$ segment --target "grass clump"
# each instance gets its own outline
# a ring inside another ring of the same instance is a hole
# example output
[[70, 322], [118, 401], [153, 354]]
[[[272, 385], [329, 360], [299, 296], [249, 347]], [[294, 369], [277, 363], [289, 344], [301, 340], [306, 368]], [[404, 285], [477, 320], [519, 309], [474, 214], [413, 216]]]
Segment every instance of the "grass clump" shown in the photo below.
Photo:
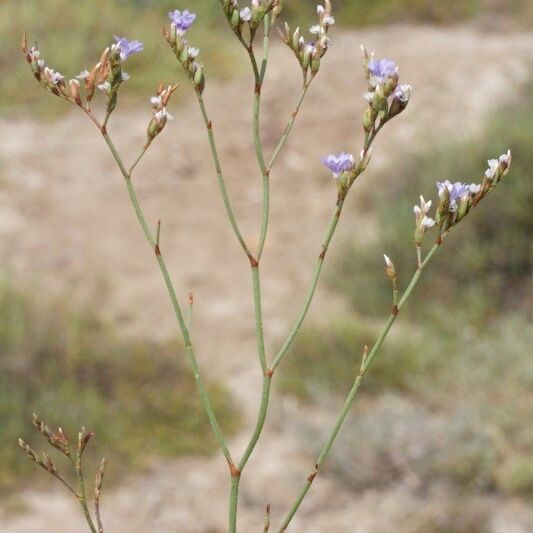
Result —
[[[97, 434], [88, 450], [93, 460], [107, 455], [112, 474], [110, 478], [115, 480], [130, 467], [141, 467], [155, 457], [174, 457], [186, 454], [207, 454], [217, 446], [198, 399], [194, 380], [183, 362], [183, 352], [177, 343], [162, 345], [139, 339], [125, 339], [118, 336], [111, 326], [99, 318], [93, 309], [74, 310], [60, 300], [44, 303], [30, 294], [14, 288], [5, 282], [0, 282], [0, 307], [3, 311], [0, 327], [0, 441], [5, 444], [0, 448], [0, 488], [9, 487], [29, 473], [34, 473], [35, 466], [21, 457], [16, 443], [19, 436], [39, 450], [44, 444], [31, 426], [31, 412], [36, 412], [52, 426], [62, 426], [73, 439], [82, 424]], [[226, 391], [219, 384], [210, 384], [212, 400], [222, 425], [229, 434], [237, 429], [238, 419]]]

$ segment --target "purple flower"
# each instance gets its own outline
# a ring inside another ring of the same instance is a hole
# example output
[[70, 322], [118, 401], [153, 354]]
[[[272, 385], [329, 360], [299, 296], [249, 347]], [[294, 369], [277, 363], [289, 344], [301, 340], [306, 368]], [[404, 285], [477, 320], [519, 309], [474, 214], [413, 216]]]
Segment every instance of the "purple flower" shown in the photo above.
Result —
[[190, 11], [186, 9], [182, 11], [178, 10], [169, 12], [169, 17], [172, 25], [176, 27], [177, 33], [180, 35], [184, 35], [187, 30], [191, 27], [194, 22], [196, 18], [196, 14], [190, 12]]
[[123, 62], [130, 56], [143, 51], [144, 47], [142, 42], [137, 40], [129, 41], [125, 38], [114, 35], [114, 38], [120, 50], [120, 57]]
[[398, 68], [395, 62], [389, 59], [383, 59], [379, 60], [371, 59], [368, 64], [368, 69], [371, 76], [371, 80], [375, 86], [376, 84], [385, 82], [389, 79], [395, 76], [398, 72]]
[[449, 180], [442, 182], [437, 182], [439, 197], [443, 196], [446, 190], [448, 190], [450, 199], [450, 211], [454, 212], [457, 208], [459, 202], [464, 198], [469, 196], [471, 192], [470, 186], [466, 184], [460, 182], [456, 182], [452, 184]]
[[353, 155], [345, 152], [342, 152], [337, 155], [333, 155], [333, 154], [323, 158], [322, 159], [323, 164], [332, 171], [334, 179], [336, 179], [344, 172], [351, 170], [355, 166], [355, 161]]

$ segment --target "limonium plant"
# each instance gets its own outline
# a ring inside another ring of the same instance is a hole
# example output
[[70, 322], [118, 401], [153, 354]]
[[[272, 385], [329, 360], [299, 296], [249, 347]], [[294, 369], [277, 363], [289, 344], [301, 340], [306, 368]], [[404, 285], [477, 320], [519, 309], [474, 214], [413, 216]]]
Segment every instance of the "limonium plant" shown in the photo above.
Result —
[[[116, 35], [94, 65], [68, 80], [44, 60], [37, 45], [29, 45], [25, 35], [22, 41], [22, 50], [35, 78], [44, 89], [80, 109], [94, 124], [107, 145], [124, 180], [128, 195], [142, 231], [154, 255], [170, 297], [185, 347], [186, 356], [197, 385], [199, 397], [219, 447], [228, 464], [229, 497], [228, 502], [228, 532], [236, 533], [240, 482], [261, 435], [268, 412], [272, 381], [306, 318], [316, 290], [326, 256], [343, 211], [346, 199], [356, 181], [369, 165], [375, 140], [382, 128], [406, 109], [411, 97], [411, 85], [400, 83], [399, 68], [392, 59], [379, 59], [362, 47], [363, 73], [367, 83], [362, 120], [364, 134], [362, 147], [352, 152], [342, 151], [322, 157], [322, 162], [332, 175], [332, 216], [317, 254], [316, 264], [302, 308], [284, 342], [273, 357], [268, 357], [264, 338], [261, 297], [260, 271], [269, 225], [270, 176], [278, 157], [285, 146], [309, 88], [317, 76], [330, 45], [330, 31], [335, 23], [330, 0], [317, 7], [317, 20], [307, 34], [279, 21], [283, 11], [282, 0], [219, 0], [223, 16], [248, 57], [252, 75], [252, 131], [255, 142], [255, 156], [262, 182], [261, 224], [257, 247], [252, 247], [243, 237], [226, 186], [226, 178], [218, 152], [215, 130], [204, 99], [206, 76], [199, 48], [188, 42], [186, 33], [196, 20], [196, 15], [187, 9], [171, 11], [163, 35], [176, 59], [178, 67], [183, 70], [198, 101], [208, 137], [217, 182], [230, 225], [251, 267], [258, 359], [263, 378], [257, 419], [242, 457], [234, 456], [219, 424], [197, 361], [190, 327], [192, 296], [184, 307], [167, 269], [161, 238], [161, 222], [147, 221], [136, 191], [133, 173], [150, 146], [172, 118], [167, 107], [178, 85], [160, 83], [149, 100], [153, 113], [147, 125], [146, 140], [137, 157], [129, 164], [120, 156], [108, 131], [108, 124], [117, 106], [123, 85], [130, 77], [124, 69], [130, 56], [144, 51], [142, 42]], [[380, 334], [371, 346], [364, 346], [359, 369], [329, 436], [315, 462], [303, 478], [302, 487], [276, 527], [280, 533], [287, 530], [326, 460], [363, 381], [396, 319], [408, 301], [423, 272], [450, 233], [498, 184], [508, 172], [511, 164], [511, 152], [489, 161], [487, 171], [474, 183], [453, 182], [449, 180], [438, 182], [434, 201], [421, 197], [414, 207], [413, 242], [417, 260], [417, 267], [405, 289], [401, 291], [398, 273], [393, 260], [384, 254], [385, 272], [392, 284], [391, 310]], [[260, 124], [262, 90], [266, 80], [271, 39], [276, 27], [284, 44], [295, 54], [303, 79], [300, 95], [274, 150], [268, 158], [263, 147]], [[89, 528], [94, 533], [104, 531], [100, 510], [100, 500], [105, 464], [103, 460], [95, 476], [93, 505], [88, 496], [82, 460], [85, 449], [93, 435], [83, 428], [74, 440], [61, 429], [53, 431], [35, 414], [33, 424], [48, 443], [62, 453], [71, 467], [74, 475], [65, 477], [61, 470], [45, 453], [39, 454], [23, 441], [19, 441], [20, 448], [33, 461], [63, 484], [79, 503]], [[92, 107], [96, 96], [104, 98], [105, 110], [100, 117]], [[269, 531], [275, 521], [267, 504], [264, 531]]]

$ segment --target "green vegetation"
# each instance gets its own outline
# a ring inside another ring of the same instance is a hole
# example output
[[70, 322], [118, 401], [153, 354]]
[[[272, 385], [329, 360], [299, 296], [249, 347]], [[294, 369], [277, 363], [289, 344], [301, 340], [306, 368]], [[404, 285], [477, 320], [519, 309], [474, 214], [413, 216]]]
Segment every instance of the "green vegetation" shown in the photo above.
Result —
[[[364, 398], [358, 410], [380, 428], [371, 430], [354, 420], [348, 430], [352, 445], [338, 454], [339, 468], [348, 463], [345, 453], [360, 454], [367, 444], [372, 455], [382, 447], [375, 471], [380, 472], [380, 460], [398, 443], [381, 427], [401, 418], [402, 413], [380, 417], [375, 406], [383, 394], [399, 395], [423, 410], [405, 414], [406, 424], [413, 419], [413, 430], [425, 419], [440, 418], [435, 431], [443, 433], [438, 446], [434, 445], [427, 461], [416, 461], [411, 467], [424, 479], [440, 478], [468, 487], [496, 488], [506, 493], [533, 494], [533, 432], [526, 422], [533, 410], [533, 377], [529, 355], [533, 332], [525, 317], [531, 292], [532, 224], [530, 209], [533, 199], [531, 172], [533, 161], [533, 104], [527, 99], [496, 114], [483, 137], [417, 156], [394, 168], [395, 176], [388, 189], [369, 192], [366, 200], [376, 213], [376, 237], [363, 247], [355, 238], [344, 246], [334, 263], [329, 284], [346, 296], [352, 312], [306, 328], [284, 365], [282, 387], [305, 401], [323, 402], [325, 398], [348, 390], [359, 365], [363, 344], [372, 342], [391, 307], [391, 289], [381, 265], [384, 250], [394, 261], [404, 287], [415, 268], [413, 206], [420, 192], [427, 198], [436, 198], [434, 180], [447, 177], [478, 182], [487, 158], [502, 153], [510, 146], [513, 150], [513, 169], [497, 191], [480, 205], [448, 239], [426, 272], [420, 285], [376, 361], [361, 392]], [[391, 478], [390, 470], [381, 474], [379, 482]], [[378, 436], [371, 446], [367, 443], [373, 434]]]
[[[35, 474], [35, 465], [23, 458], [16, 444], [19, 435], [38, 450], [47, 448], [41, 438], [31, 427], [31, 414], [36, 412], [52, 426], [61, 425], [72, 439], [83, 424], [96, 434], [88, 450], [93, 461], [104, 455], [109, 458], [110, 478], [115, 480], [131, 466], [141, 467], [156, 456], [173, 457], [188, 454], [205, 454], [215, 449], [216, 443], [197, 397], [194, 380], [185, 364], [181, 348], [175, 344], [159, 345], [144, 340], [119, 338], [110, 325], [101, 320], [91, 308], [73, 310], [62, 301], [42, 303], [35, 293], [18, 291], [5, 282], [0, 285], [0, 308], [2, 312], [0, 327], [0, 439], [0, 489], [9, 486], [28, 473]], [[238, 418], [226, 392], [221, 386], [211, 383], [212, 400], [222, 426], [230, 434], [237, 429]]]

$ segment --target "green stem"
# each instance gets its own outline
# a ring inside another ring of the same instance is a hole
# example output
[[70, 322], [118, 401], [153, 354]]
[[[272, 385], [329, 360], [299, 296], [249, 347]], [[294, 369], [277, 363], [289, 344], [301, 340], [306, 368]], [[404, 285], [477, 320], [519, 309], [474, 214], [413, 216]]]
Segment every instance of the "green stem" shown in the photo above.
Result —
[[227, 215], [235, 235], [244, 251], [249, 258], [254, 257], [245, 242], [238, 226], [230, 201], [221, 166], [213, 130], [212, 122], [209, 118], [202, 95], [198, 90], [196, 92], [203, 118], [208, 134], [209, 141], [213, 159], [215, 166], [219, 186], [222, 196]]
[[230, 509], [229, 514], [228, 533], [236, 533], [237, 529], [237, 507], [239, 488], [240, 475], [236, 475], [231, 478], [230, 500], [229, 509]]
[[259, 265], [254, 265], [252, 268], [253, 294], [254, 294], [254, 309], [256, 328], [256, 334], [260, 363], [263, 373], [267, 373], [267, 367], [264, 337], [262, 312], [261, 291], [260, 280]]
[[247, 49], [254, 73], [255, 81], [255, 85], [253, 111], [253, 135], [257, 161], [262, 175], [263, 186], [262, 197], [262, 217], [257, 256], [259, 262], [263, 252], [266, 240], [268, 229], [270, 213], [270, 183], [269, 172], [266, 165], [261, 137], [260, 124], [261, 97], [262, 87], [268, 64], [268, 56], [270, 32], [270, 17], [267, 13], [264, 20], [264, 30], [263, 59], [259, 70], [251, 43]]
[[344, 203], [344, 198], [339, 197], [335, 211], [332, 217], [322, 246], [322, 250], [318, 258], [316, 266], [303, 308], [287, 338], [276, 356], [272, 365], [273, 372], [277, 367], [289, 349], [298, 333], [307, 315], [317, 287], [327, 251], [337, 227]]
[[124, 178], [133, 208], [137, 216], [140, 225], [151, 247], [154, 251], [167, 288], [185, 345], [187, 357], [192, 368], [195, 380], [200, 396], [203, 407], [207, 415], [214, 434], [218, 442], [229, 465], [233, 465], [231, 455], [227, 446], [210, 401], [208, 393], [204, 382], [200, 374], [189, 332], [172, 282], [165, 262], [159, 246], [153, 236], [146, 221], [130, 176], [108, 134], [103, 130], [102, 134]]
[[297, 116], [299, 112], [307, 93], [313, 79], [312, 77], [310, 80], [305, 82], [296, 107], [292, 113], [288, 123], [271, 157], [267, 167], [267, 170], [269, 173], [273, 166], [285, 145], [289, 137], [291, 131], [293, 127]]
[[272, 378], [271, 372], [267, 372], [263, 377], [262, 396], [259, 414], [253, 434], [239, 464], [238, 468], [241, 473], [248, 461], [259, 439], [263, 429], [268, 409]]
[[382, 330], [371, 351], [363, 361], [360, 371], [355, 380], [329, 437], [318, 457], [313, 471], [308, 477], [303, 487], [282, 524], [279, 533], [284, 533], [289, 525], [311, 487], [314, 480], [328, 456], [332, 447], [349, 412], [364, 377], [380, 349], [397, 317], [399, 312], [409, 299], [421, 276], [423, 270], [427, 265], [441, 244], [437, 243], [432, 248], [425, 259], [420, 268], [416, 270], [396, 309], [390, 314]]
[[81, 462], [81, 458], [78, 453], [76, 460], [72, 460], [78, 481], [79, 491], [77, 496], [84, 515], [88, 525], [92, 533], [98, 533], [91, 516], [88, 508], [84, 480], [82, 470]]

